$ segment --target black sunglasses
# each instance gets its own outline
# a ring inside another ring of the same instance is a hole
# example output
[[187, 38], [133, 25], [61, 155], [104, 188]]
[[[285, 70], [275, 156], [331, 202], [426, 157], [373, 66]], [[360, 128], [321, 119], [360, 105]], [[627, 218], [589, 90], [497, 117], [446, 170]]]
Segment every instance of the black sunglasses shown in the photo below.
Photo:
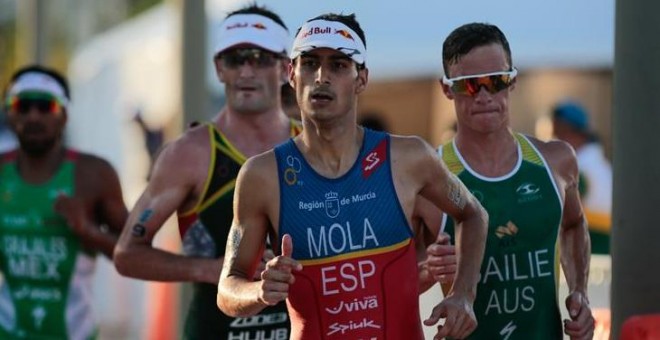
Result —
[[256, 48], [236, 48], [219, 54], [218, 57], [226, 68], [235, 69], [243, 65], [247, 62], [251, 65], [258, 68], [266, 68], [274, 66], [277, 60], [281, 58], [279, 55]]

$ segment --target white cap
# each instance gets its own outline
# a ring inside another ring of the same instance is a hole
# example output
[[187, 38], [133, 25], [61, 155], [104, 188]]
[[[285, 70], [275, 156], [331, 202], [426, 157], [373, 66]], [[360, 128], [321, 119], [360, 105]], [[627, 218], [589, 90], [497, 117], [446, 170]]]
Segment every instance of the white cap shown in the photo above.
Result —
[[300, 29], [295, 39], [291, 53], [289, 58], [294, 59], [300, 55], [311, 50], [319, 48], [329, 48], [337, 50], [345, 54], [358, 64], [364, 64], [366, 61], [366, 47], [364, 43], [358, 35], [354, 31], [344, 24], [338, 21], [318, 20], [313, 20], [304, 24]]
[[219, 42], [216, 46], [215, 51], [216, 55], [231, 47], [241, 44], [251, 44], [272, 52], [279, 54], [288, 54], [289, 38], [288, 32], [284, 27], [273, 20], [265, 16], [256, 14], [237, 14], [229, 17], [222, 23]]
[[9, 90], [7, 95], [12, 96], [19, 95], [25, 92], [40, 92], [47, 93], [55, 97], [59, 103], [65, 106], [69, 103], [64, 89], [52, 76], [36, 71], [32, 72], [28, 72], [18, 77]]

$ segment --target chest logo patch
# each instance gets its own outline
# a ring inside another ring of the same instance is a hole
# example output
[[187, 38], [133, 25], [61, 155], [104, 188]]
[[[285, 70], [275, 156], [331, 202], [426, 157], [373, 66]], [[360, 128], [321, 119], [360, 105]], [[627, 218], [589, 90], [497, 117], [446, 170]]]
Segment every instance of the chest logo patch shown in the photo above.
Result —
[[516, 192], [518, 199], [517, 198], [518, 203], [527, 203], [531, 202], [536, 201], [542, 198], [541, 188], [536, 184], [529, 182], [525, 182], [517, 187]]
[[338, 216], [340, 211], [339, 199], [338, 198], [338, 193], [332, 191], [325, 194], [325, 207], [327, 216], [331, 218], [334, 218]]
[[362, 176], [365, 180], [373, 173], [382, 165], [384, 164], [387, 159], [387, 149], [386, 151], [387, 140], [383, 139], [376, 147], [363, 158], [362, 163]]

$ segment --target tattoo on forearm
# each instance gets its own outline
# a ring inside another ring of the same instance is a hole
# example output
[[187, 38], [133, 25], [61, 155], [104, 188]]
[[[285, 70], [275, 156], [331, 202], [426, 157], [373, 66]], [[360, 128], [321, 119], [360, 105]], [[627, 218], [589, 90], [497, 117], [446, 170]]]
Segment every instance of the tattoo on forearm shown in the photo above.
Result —
[[229, 254], [230, 256], [230, 263], [233, 263], [236, 258], [237, 258], [238, 254], [238, 249], [240, 245], [243, 235], [242, 231], [240, 229], [236, 228], [232, 228], [231, 227], [230, 232], [228, 239], [228, 246], [230, 250]]
[[451, 186], [450, 190], [448, 192], [448, 197], [452, 203], [461, 210], [463, 210], [467, 202], [466, 199], [465, 195], [462, 193], [461, 186], [456, 183], [452, 183]]
[[139, 224], [144, 224], [153, 214], [153, 209], [145, 209], [141, 214], [138, 221]]
[[133, 226], [131, 232], [133, 236], [138, 237], [144, 237], [146, 233], [146, 229], [145, 226], [139, 223]]

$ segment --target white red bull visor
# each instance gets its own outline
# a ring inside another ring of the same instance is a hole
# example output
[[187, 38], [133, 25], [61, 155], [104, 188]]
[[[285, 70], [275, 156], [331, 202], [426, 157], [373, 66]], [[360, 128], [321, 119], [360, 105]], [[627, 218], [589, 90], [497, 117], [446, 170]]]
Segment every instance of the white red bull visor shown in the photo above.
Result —
[[242, 44], [251, 44], [272, 52], [279, 54], [288, 54], [288, 47], [290, 42], [288, 31], [275, 21], [267, 17], [256, 14], [237, 14], [229, 17], [222, 23], [219, 36], [219, 42], [216, 46], [215, 51], [215, 55], [231, 47]]
[[61, 105], [66, 106], [69, 102], [64, 89], [54, 78], [46, 74], [38, 72], [29, 72], [20, 76], [13, 84], [7, 92], [8, 97], [19, 95], [25, 92], [43, 92], [52, 95]]
[[338, 21], [314, 20], [303, 25], [295, 38], [290, 58], [294, 59], [304, 53], [317, 48], [329, 48], [337, 50], [345, 54], [358, 64], [364, 64], [366, 61], [366, 47], [362, 40], [354, 31], [344, 24]]

